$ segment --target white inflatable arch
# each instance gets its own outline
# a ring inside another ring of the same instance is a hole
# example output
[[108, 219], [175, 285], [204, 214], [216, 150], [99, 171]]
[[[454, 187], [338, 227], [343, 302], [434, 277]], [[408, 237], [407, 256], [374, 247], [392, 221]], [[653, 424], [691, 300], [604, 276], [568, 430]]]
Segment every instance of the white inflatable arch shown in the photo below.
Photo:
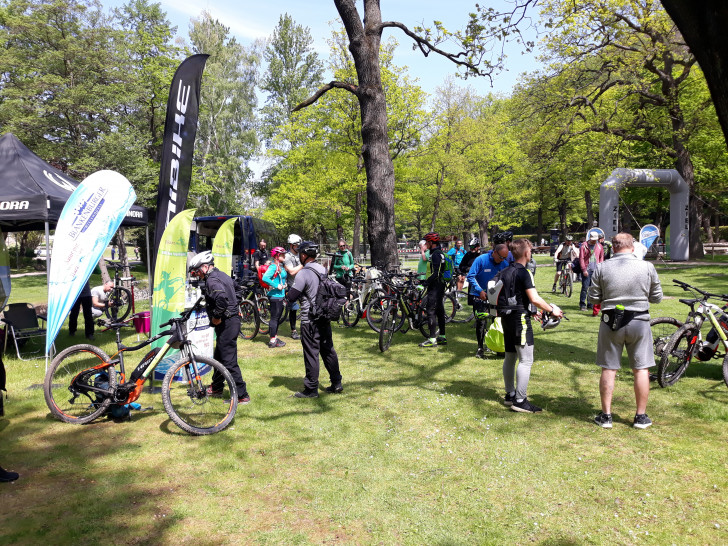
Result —
[[655, 170], [618, 168], [614, 170], [602, 184], [600, 189], [599, 226], [605, 233], [606, 238], [610, 239], [618, 233], [619, 221], [619, 191], [625, 187], [659, 187], [667, 189], [670, 193], [670, 259], [676, 261], [687, 261], [689, 256], [689, 189], [687, 184], [676, 170]]

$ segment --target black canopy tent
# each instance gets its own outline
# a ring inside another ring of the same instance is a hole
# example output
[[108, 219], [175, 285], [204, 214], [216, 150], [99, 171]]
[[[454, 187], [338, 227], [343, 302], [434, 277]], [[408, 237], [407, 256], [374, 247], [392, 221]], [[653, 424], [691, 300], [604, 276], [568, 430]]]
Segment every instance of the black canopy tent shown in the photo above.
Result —
[[[43, 160], [35, 154], [10, 132], [0, 137], [0, 230], [5, 232], [45, 230], [46, 248], [50, 250], [49, 237], [50, 229], [54, 229], [66, 202], [80, 183]], [[133, 205], [121, 226], [132, 227], [146, 226], [147, 248], [149, 248], [148, 211], [145, 207]], [[50, 261], [46, 269], [50, 271]]]

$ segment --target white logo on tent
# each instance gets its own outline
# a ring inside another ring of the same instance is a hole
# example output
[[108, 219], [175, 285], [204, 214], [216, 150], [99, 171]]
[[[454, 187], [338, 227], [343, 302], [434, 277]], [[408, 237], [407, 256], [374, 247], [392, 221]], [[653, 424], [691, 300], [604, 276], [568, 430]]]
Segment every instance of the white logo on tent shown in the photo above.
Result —
[[43, 174], [52, 182], [63, 189], [72, 192], [77, 188], [73, 183], [54, 173], [50, 173], [44, 169]]

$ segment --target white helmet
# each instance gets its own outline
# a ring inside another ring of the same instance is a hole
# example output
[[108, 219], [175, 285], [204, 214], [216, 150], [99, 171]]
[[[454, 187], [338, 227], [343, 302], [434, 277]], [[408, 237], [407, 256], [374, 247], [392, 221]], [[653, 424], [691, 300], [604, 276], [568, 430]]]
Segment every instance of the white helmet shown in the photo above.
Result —
[[301, 237], [296, 234], [290, 234], [288, 237], [288, 243], [289, 245], [300, 244], [302, 241]]
[[554, 304], [551, 304], [552, 310], [551, 312], [544, 312], [542, 322], [542, 329], [545, 330], [554, 328], [560, 324], [562, 318], [557, 318], [553, 316], [554, 312], [560, 311], [560, 308]]
[[188, 267], [188, 270], [191, 271], [195, 270], [206, 264], [214, 264], [214, 258], [211, 251], [205, 251], [195, 255], [191, 260]]

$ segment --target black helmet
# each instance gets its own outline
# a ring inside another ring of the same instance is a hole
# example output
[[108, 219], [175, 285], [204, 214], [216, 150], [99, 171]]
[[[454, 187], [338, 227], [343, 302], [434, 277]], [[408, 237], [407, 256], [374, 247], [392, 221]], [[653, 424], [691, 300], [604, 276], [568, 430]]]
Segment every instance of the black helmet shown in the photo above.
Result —
[[299, 251], [299, 254], [304, 254], [310, 257], [315, 258], [318, 254], [319, 249], [317, 244], [312, 241], [302, 241], [300, 244], [298, 251]]
[[470, 240], [469, 245], [469, 246], [471, 249], [476, 247], [480, 245], [480, 241], [478, 237], [474, 237]]
[[494, 245], [500, 244], [504, 244], [509, 241], [512, 241], [513, 237], [513, 233], [510, 231], [504, 231], [498, 233], [494, 235], [493, 240]]

